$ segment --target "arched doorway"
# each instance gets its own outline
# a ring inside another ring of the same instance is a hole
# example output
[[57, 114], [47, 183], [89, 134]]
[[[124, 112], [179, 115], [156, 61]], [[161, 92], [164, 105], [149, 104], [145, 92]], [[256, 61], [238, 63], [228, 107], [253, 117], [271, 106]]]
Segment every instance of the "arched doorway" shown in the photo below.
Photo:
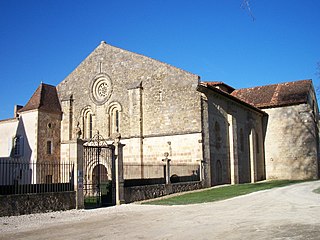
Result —
[[92, 183], [95, 184], [100, 184], [108, 181], [108, 176], [107, 169], [104, 165], [100, 164], [99, 164], [95, 166], [92, 171]]
[[92, 173], [92, 183], [98, 191], [101, 191], [98, 193], [101, 197], [101, 204], [104, 206], [114, 205], [112, 203], [112, 181], [108, 179], [108, 175], [107, 168], [102, 164], [98, 164], [93, 168]]
[[105, 143], [97, 140], [97, 141], [92, 140], [84, 144], [83, 159], [83, 169], [84, 174], [83, 185], [84, 202], [85, 208], [93, 208], [97, 207], [114, 205], [116, 203], [115, 194], [115, 186], [112, 180], [114, 176], [113, 172], [112, 165], [114, 161], [114, 149]]

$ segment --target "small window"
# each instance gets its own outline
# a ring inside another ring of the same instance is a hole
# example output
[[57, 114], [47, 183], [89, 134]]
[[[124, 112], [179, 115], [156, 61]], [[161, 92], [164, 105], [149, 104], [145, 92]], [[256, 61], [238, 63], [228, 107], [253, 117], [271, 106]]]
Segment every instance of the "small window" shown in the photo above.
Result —
[[47, 141], [47, 154], [52, 154], [52, 142], [51, 141]]

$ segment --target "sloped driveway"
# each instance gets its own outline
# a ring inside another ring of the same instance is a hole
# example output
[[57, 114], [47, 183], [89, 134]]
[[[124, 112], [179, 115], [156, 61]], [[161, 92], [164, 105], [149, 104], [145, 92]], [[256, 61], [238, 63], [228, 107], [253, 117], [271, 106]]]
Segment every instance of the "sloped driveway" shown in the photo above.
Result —
[[91, 210], [71, 211], [0, 218], [0, 239], [198, 239], [295, 239], [320, 239], [320, 194], [311, 192], [315, 189], [320, 187], [320, 180], [293, 185], [286, 187], [263, 191], [218, 202], [181, 206], [156, 206], [133, 204], [124, 205], [117, 207]]

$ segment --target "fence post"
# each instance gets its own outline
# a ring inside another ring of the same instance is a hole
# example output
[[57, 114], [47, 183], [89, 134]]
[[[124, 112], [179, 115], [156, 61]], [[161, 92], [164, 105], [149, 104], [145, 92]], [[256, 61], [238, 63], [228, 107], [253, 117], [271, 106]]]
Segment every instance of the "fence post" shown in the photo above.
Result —
[[76, 139], [69, 142], [69, 161], [70, 163], [74, 163], [74, 183], [73, 181], [75, 192], [76, 190], [76, 208], [79, 209], [83, 209], [84, 207], [83, 183], [83, 144], [84, 142], [80, 139]]
[[204, 181], [204, 161], [202, 160], [197, 160], [199, 164], [199, 179], [200, 181]]
[[170, 184], [170, 163], [171, 159], [168, 159], [169, 153], [165, 152], [164, 155], [165, 159], [162, 159], [163, 162], [165, 162], [165, 176], [166, 184]]
[[77, 209], [83, 209], [84, 207], [84, 197], [83, 186], [84, 188], [83, 181], [83, 174], [84, 176], [83, 169], [83, 146], [84, 142], [82, 140], [78, 139], [77, 140], [77, 169], [76, 167], [77, 173], [76, 172], [77, 177], [77, 181], [76, 196], [76, 203]]
[[115, 171], [116, 191], [116, 205], [119, 205], [125, 203], [124, 194], [124, 186], [123, 167], [123, 148], [125, 145], [120, 142], [121, 137], [120, 133], [114, 135], [114, 140], [113, 144], [115, 148]]

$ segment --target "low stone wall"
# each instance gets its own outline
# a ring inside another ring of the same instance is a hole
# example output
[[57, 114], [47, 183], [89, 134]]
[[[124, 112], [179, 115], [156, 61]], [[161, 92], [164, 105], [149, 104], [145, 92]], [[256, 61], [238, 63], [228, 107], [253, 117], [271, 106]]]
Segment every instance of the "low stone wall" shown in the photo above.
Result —
[[12, 195], [6, 195], [0, 196], [0, 216], [10, 216], [27, 214], [38, 213], [53, 211], [67, 210], [76, 208], [76, 191], [71, 191], [69, 192], [45, 193], [34, 194]]
[[172, 184], [162, 184], [152, 185], [140, 186], [126, 187], [124, 188], [125, 202], [128, 203], [156, 198], [159, 197], [175, 193], [190, 191], [203, 188], [203, 183], [199, 181], [195, 182], [176, 183]]

